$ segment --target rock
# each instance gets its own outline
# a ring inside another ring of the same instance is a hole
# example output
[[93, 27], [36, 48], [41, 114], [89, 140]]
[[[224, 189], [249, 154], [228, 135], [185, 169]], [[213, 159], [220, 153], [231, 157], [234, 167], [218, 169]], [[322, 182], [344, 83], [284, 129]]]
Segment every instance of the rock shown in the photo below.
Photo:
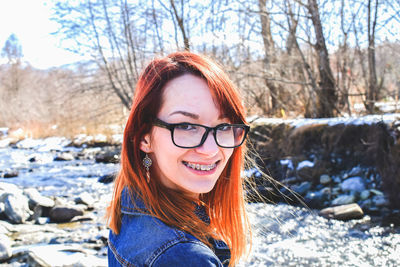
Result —
[[22, 255], [27, 259], [27, 266], [107, 266], [107, 257], [100, 257], [96, 256], [92, 250], [82, 248], [80, 244], [52, 244], [50, 245], [24, 246], [14, 249], [15, 253]]
[[361, 192], [365, 190], [365, 186], [363, 178], [359, 177], [351, 177], [342, 182], [341, 186], [340, 186], [343, 192], [350, 192], [352, 191], [357, 192]]
[[7, 260], [12, 257], [11, 241], [6, 235], [2, 234], [0, 234], [0, 262]]
[[333, 200], [331, 204], [335, 206], [339, 205], [343, 205], [350, 204], [355, 202], [355, 196], [353, 195], [340, 195], [335, 199]]
[[123, 134], [115, 134], [111, 136], [111, 144], [114, 145], [121, 145], [123, 141]]
[[54, 206], [55, 204], [54, 200], [50, 199], [52, 198], [45, 197], [40, 194], [37, 189], [33, 188], [28, 188], [24, 190], [24, 194], [28, 197], [30, 206], [32, 209], [36, 206], [38, 205], [44, 207], [50, 208]]
[[83, 212], [81, 208], [75, 207], [66, 207], [56, 206], [51, 209], [50, 212], [49, 217], [50, 215], [50, 220], [57, 223], [68, 222], [72, 220], [75, 216], [79, 216], [83, 215]]
[[40, 225], [44, 225], [50, 221], [48, 217], [38, 217], [35, 221], [36, 224]]
[[304, 182], [299, 185], [294, 185], [290, 188], [294, 191], [300, 195], [304, 196], [311, 188], [312, 184], [309, 182], [306, 181]]
[[325, 203], [323, 203], [329, 199], [330, 192], [329, 188], [325, 188], [321, 190], [314, 192], [308, 192], [306, 196], [304, 198], [304, 202], [311, 208], [318, 209], [323, 208]]
[[27, 197], [21, 194], [7, 194], [4, 201], [5, 207], [5, 213], [9, 220], [14, 223], [24, 223], [33, 213], [29, 208], [29, 201]]
[[107, 136], [103, 134], [98, 134], [94, 136], [94, 142], [96, 145], [97, 146], [107, 145], [108, 144], [107, 140]]
[[115, 174], [109, 174], [101, 176], [98, 180], [98, 182], [106, 184], [111, 183], [113, 182], [115, 178]]
[[373, 203], [378, 207], [389, 206], [389, 204], [390, 204], [388, 199], [383, 195], [375, 195], [372, 199], [372, 203]]
[[369, 198], [370, 194], [370, 191], [369, 190], [365, 190], [361, 192], [360, 197], [361, 200], [365, 200]]
[[348, 174], [347, 172], [347, 176], [346, 178], [348, 177], [359, 176], [363, 174], [363, 170], [360, 166], [356, 166], [352, 168]]
[[92, 207], [95, 201], [93, 197], [87, 192], [83, 192], [75, 199], [75, 203], [78, 204], [83, 204], [89, 207]]
[[4, 138], [6, 139], [1, 139], [0, 142], [0, 148], [4, 148], [9, 146], [12, 142], [15, 142], [15, 139], [11, 138]]
[[332, 180], [330, 176], [325, 174], [324, 174], [320, 176], [320, 182], [322, 185], [326, 185], [330, 183]]
[[104, 151], [97, 155], [96, 154], [95, 161], [98, 163], [119, 163], [120, 157], [119, 152], [117, 151]]
[[354, 203], [352, 204], [344, 205], [333, 207], [329, 207], [324, 209], [319, 212], [320, 215], [326, 218], [330, 218], [340, 220], [345, 220], [358, 219], [362, 218], [364, 214], [363, 211], [358, 204]]
[[87, 146], [89, 144], [93, 142], [93, 138], [92, 136], [88, 136], [85, 134], [80, 134], [76, 136], [75, 136], [73, 141], [72, 142], [73, 145], [77, 147]]
[[54, 158], [54, 161], [71, 161], [75, 159], [75, 157], [69, 152], [64, 152], [58, 155]]
[[2, 174], [2, 177], [5, 178], [13, 178], [18, 176], [19, 175], [18, 171], [8, 171], [10, 172], [6, 172]]
[[375, 195], [378, 195], [383, 196], [384, 195], [383, 192], [380, 191], [375, 189], [371, 189], [370, 192]]
[[[7, 194], [12, 192], [14, 194], [22, 194], [23, 192], [22, 190], [15, 185], [10, 183], [0, 182], [0, 195], [5, 194], [3, 193]], [[0, 200], [1, 202], [1, 198], [0, 196]]]

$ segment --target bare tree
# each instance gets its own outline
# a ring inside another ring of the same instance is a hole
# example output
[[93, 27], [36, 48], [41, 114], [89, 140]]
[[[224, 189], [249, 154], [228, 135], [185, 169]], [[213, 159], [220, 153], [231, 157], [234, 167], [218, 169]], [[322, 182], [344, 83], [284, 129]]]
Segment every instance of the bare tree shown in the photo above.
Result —
[[185, 50], [190, 50], [189, 31], [187, 27], [186, 19], [185, 14], [185, 7], [187, 8], [188, 4], [189, 4], [187, 0], [180, 0], [178, 4], [173, 0], [169, 0], [168, 4], [163, 3], [163, 1], [159, 0], [159, 3], [164, 9], [166, 11], [170, 14], [172, 21], [174, 25], [175, 34], [175, 38], [177, 47], [178, 49], [180, 46], [178, 40], [177, 34], [178, 30], [181, 34]]
[[369, 113], [373, 113], [374, 111], [375, 102], [378, 100], [380, 88], [378, 87], [377, 80], [376, 66], [375, 51], [375, 38], [377, 22], [379, 1], [368, 0], [367, 5], [367, 19], [368, 41], [368, 65], [369, 81], [366, 96], [366, 108]]
[[321, 19], [320, 20], [319, 8], [316, 0], [308, 0], [307, 7], [308, 11], [309, 11], [314, 28], [316, 41], [315, 46], [317, 57], [318, 66], [319, 74], [319, 87], [316, 94], [317, 96], [317, 117], [333, 117], [336, 112], [336, 107], [337, 96], [335, 86], [335, 81], [330, 65], [329, 58], [329, 54], [326, 45]]
[[129, 108], [139, 74], [142, 67], [145, 62], [146, 55], [146, 51], [149, 47], [147, 40], [146, 41], [149, 26], [147, 21], [152, 17], [148, 15], [150, 8], [148, 8], [139, 1], [139, 3], [131, 4], [126, 0], [114, 1], [101, 0], [97, 1], [89, 1], [80, 3], [73, 5], [68, 2], [61, 1], [57, 3], [53, 18], [59, 25], [58, 35], [62, 36], [66, 42], [75, 42], [72, 51], [81, 54], [91, 54], [96, 65], [104, 74], [106, 79], [102, 81], [107, 83], [109, 89], [115, 93], [125, 107]]
[[15, 34], [11, 34], [4, 44], [1, 55], [7, 58], [9, 70], [8, 71], [8, 78], [5, 82], [6, 88], [9, 93], [14, 93], [18, 92], [21, 86], [22, 80], [22, 74], [21, 70], [22, 66], [21, 66], [23, 54], [22, 51], [22, 47], [16, 35]]
[[265, 73], [265, 83], [270, 92], [271, 100], [271, 107], [270, 114], [275, 114], [278, 108], [278, 91], [277, 84], [269, 77], [273, 72], [273, 68], [272, 63], [277, 60], [273, 57], [276, 55], [275, 46], [272, 36], [271, 29], [271, 21], [269, 13], [267, 12], [266, 3], [269, 0], [258, 0], [259, 13], [261, 25], [261, 34], [263, 42], [264, 50], [264, 60], [263, 58]]

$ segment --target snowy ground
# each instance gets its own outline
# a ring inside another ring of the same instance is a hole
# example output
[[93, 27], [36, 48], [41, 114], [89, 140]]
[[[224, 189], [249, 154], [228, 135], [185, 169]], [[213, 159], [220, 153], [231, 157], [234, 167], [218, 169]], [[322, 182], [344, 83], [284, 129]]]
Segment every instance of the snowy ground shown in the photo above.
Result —
[[[250, 220], [253, 228], [253, 236], [252, 249], [248, 258], [240, 263], [239, 267], [250, 266], [400, 266], [400, 229], [395, 227], [380, 227], [369, 222], [368, 218], [346, 222], [325, 219], [306, 209], [298, 208], [285, 205], [253, 204], [248, 206]], [[54, 196], [73, 197], [84, 191], [89, 192], [96, 200], [98, 209], [104, 209], [111, 195], [112, 186], [98, 183], [97, 179], [103, 175], [112, 173], [118, 170], [118, 165], [112, 164], [95, 163], [93, 159], [65, 161], [53, 161], [56, 151], [77, 152], [81, 149], [64, 147], [68, 140], [64, 138], [49, 138], [42, 140], [29, 140], [20, 142], [16, 148], [6, 147], [0, 149], [0, 171], [18, 170], [18, 177], [0, 180], [16, 184], [22, 187], [34, 187], [39, 189], [43, 195]], [[320, 120], [293, 120], [292, 124], [297, 126], [312, 123], [353, 123], [360, 124], [381, 121], [390, 122], [400, 119], [400, 113], [380, 116], [368, 116], [363, 118]], [[104, 215], [104, 210], [98, 211], [99, 216]], [[7, 133], [6, 129], [1, 129], [3, 136]], [[85, 230], [91, 222], [85, 222]], [[100, 148], [93, 148], [93, 153]], [[280, 119], [275, 122], [280, 123]]]
[[368, 218], [346, 222], [325, 219], [308, 210], [285, 205], [251, 204], [249, 208], [250, 221], [253, 227], [253, 240], [251, 253], [247, 259], [238, 265], [242, 266], [339, 266], [361, 266], [365, 267], [386, 266], [400, 266], [400, 229], [391, 227], [385, 228], [374, 226], [369, 222]]

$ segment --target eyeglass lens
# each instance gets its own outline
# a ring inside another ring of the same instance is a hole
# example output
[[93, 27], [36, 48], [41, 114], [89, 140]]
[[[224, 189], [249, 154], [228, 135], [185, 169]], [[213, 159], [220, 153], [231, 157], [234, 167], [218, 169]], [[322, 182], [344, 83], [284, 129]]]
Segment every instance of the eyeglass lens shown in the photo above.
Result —
[[[206, 131], [206, 128], [196, 125], [184, 125], [175, 127], [173, 135], [175, 144], [179, 146], [186, 147], [194, 147], [199, 145]], [[216, 142], [219, 146], [228, 147], [234, 147], [242, 143], [244, 137], [245, 131], [244, 127], [236, 126], [231, 126], [223, 125], [217, 128], [215, 136], [216, 138]]]

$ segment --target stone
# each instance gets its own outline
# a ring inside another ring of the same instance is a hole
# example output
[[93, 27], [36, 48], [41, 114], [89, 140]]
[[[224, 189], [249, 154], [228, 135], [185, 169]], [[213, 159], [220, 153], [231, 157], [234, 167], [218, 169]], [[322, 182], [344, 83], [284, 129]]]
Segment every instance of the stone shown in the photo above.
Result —
[[375, 195], [372, 199], [372, 203], [373, 203], [378, 207], [390, 206], [388, 205], [390, 204], [388, 199], [383, 195]]
[[360, 197], [361, 200], [365, 200], [369, 198], [370, 194], [370, 191], [369, 190], [365, 190], [361, 192]]
[[356, 199], [354, 195], [339, 195], [338, 197], [333, 200], [331, 204], [335, 206], [342, 205], [350, 204], [355, 202]]
[[38, 217], [35, 221], [36, 224], [40, 225], [44, 225], [49, 222], [49, 218], [47, 217]]
[[363, 174], [363, 169], [359, 166], [355, 166], [355, 168], [354, 166], [347, 175], [349, 176], [347, 177], [357, 176], [361, 176], [359, 175]]
[[58, 155], [54, 158], [54, 161], [71, 161], [75, 159], [75, 158], [71, 153], [67, 152], [64, 152]]
[[364, 181], [362, 177], [352, 177], [343, 181], [341, 185], [340, 186], [342, 191], [345, 192], [361, 192], [365, 190], [366, 189], [365, 186]]
[[4, 178], [11, 178], [18, 177], [19, 174], [18, 171], [9, 171], [2, 174], [3, 179]]
[[96, 154], [95, 161], [98, 163], [119, 163], [120, 157], [119, 152], [115, 151], [106, 151], [101, 153], [97, 155]]
[[326, 185], [330, 183], [332, 180], [330, 176], [325, 174], [324, 174], [320, 176], [320, 182], [322, 185]]
[[304, 201], [307, 205], [308, 207], [316, 209], [319, 209], [324, 207], [324, 202], [328, 200], [330, 191], [329, 188], [326, 188], [319, 191], [313, 192], [308, 192], [306, 196], [304, 197]]
[[383, 196], [384, 194], [384, 193], [380, 191], [375, 189], [371, 189], [370, 192], [375, 195], [378, 195]]
[[6, 235], [2, 234], [0, 234], [0, 262], [2, 262], [7, 260], [12, 257], [11, 241]]
[[109, 174], [101, 176], [98, 180], [98, 182], [105, 184], [108, 184], [113, 182], [115, 178], [115, 174]]
[[364, 214], [363, 211], [359, 205], [355, 203], [351, 204], [332, 207], [329, 207], [324, 209], [319, 212], [320, 215], [326, 218], [332, 219], [343, 220], [359, 219], [363, 217]]
[[23, 249], [20, 249], [19, 253], [25, 255], [27, 259], [27, 266], [60, 266], [60, 262], [64, 266], [107, 266], [107, 258], [94, 255], [92, 251], [87, 249], [82, 248], [79, 244], [47, 244], [49, 245], [29, 246]]
[[9, 220], [13, 223], [24, 223], [33, 213], [29, 208], [29, 201], [27, 197], [21, 194], [7, 194], [4, 201], [5, 207], [5, 213]]
[[89, 207], [92, 207], [95, 201], [93, 197], [87, 192], [83, 192], [75, 199], [75, 203], [78, 204], [83, 204]]
[[0, 195], [4, 194], [3, 193], [7, 194], [12, 192], [14, 194], [22, 194], [23, 192], [22, 190], [15, 185], [10, 183], [0, 182]]
[[83, 215], [83, 210], [79, 207], [66, 207], [56, 206], [51, 209], [49, 215], [52, 222], [60, 223], [67, 222], [71, 221], [75, 216], [79, 216]]
[[302, 196], [306, 194], [311, 188], [312, 184], [310, 182], [304, 181], [306, 182], [303, 182], [299, 185], [294, 185], [290, 188], [294, 191], [300, 195], [302, 195]]
[[40, 206], [50, 208], [54, 206], [55, 205], [55, 201], [50, 198], [42, 196], [38, 191], [37, 189], [33, 188], [28, 188], [24, 190], [24, 194], [28, 197], [29, 201], [29, 203], [32, 209], [36, 206]]

